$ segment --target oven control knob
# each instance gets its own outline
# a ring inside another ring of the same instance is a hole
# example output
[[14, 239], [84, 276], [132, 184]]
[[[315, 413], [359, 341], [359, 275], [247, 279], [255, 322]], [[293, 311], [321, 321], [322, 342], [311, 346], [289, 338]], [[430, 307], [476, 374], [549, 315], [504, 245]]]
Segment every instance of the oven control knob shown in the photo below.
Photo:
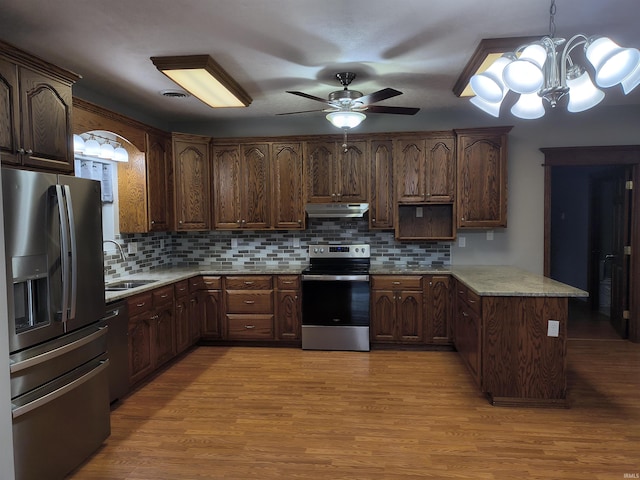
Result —
[[318, 248], [314, 248], [313, 251], [314, 253], [318, 253]]
[[320, 252], [321, 254], [324, 253], [324, 248], [320, 248]]

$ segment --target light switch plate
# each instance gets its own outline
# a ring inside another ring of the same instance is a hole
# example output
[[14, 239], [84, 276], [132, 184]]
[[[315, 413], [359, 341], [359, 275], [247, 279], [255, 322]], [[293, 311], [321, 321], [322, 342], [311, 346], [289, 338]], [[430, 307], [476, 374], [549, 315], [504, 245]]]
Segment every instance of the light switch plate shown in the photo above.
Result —
[[490, 241], [494, 240], [494, 231], [492, 230], [488, 230], [486, 233], [486, 240]]
[[547, 335], [550, 337], [558, 337], [559, 335], [559, 321], [553, 320], [549, 320], [548, 323], [548, 331]]
[[238, 244], [237, 242], [237, 238], [231, 238], [231, 248], [237, 248]]
[[423, 207], [416, 207], [416, 217], [418, 218], [422, 218], [423, 216]]
[[293, 247], [295, 248], [299, 248], [300, 246], [300, 239], [298, 237], [294, 237], [293, 240]]
[[461, 236], [459, 236], [458, 239], [458, 247], [464, 248], [465, 246], [466, 248], [466, 238]]

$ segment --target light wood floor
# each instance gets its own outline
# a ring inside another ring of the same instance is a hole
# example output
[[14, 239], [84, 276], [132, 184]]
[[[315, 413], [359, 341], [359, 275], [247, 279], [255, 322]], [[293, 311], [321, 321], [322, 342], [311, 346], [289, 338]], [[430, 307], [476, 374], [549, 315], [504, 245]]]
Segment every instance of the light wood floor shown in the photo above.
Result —
[[112, 412], [112, 435], [97, 454], [70, 477], [75, 480], [275, 479], [279, 480], [470, 479], [624, 479], [626, 474], [640, 475], [640, 345], [620, 340], [569, 341], [569, 383], [570, 409], [534, 409], [493, 407], [480, 395], [456, 352], [374, 351], [369, 353], [303, 351], [298, 349], [197, 347], [131, 395]]

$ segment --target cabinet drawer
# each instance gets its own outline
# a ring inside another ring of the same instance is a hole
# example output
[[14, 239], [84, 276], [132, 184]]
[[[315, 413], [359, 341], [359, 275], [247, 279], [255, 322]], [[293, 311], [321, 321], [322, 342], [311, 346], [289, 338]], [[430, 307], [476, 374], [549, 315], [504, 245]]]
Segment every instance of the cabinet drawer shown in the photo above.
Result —
[[152, 307], [152, 296], [151, 292], [148, 292], [130, 297], [127, 302], [128, 304], [128, 311], [129, 317], [133, 317], [139, 314], [149, 311]]
[[377, 275], [372, 277], [372, 289], [385, 290], [422, 290], [422, 276], [386, 276], [388, 275], [381, 276]]
[[175, 297], [180, 297], [188, 294], [189, 292], [189, 282], [188, 280], [184, 280], [174, 284], [174, 291]]
[[234, 290], [226, 290], [226, 299], [227, 311], [230, 313], [273, 313], [273, 290], [254, 291]]
[[459, 281], [456, 288], [459, 301], [463, 301], [472, 310], [477, 314], [480, 314], [481, 310], [481, 297], [474, 292], [470, 290], [467, 286], [462, 284]]
[[227, 314], [228, 339], [274, 339], [274, 319], [273, 315], [241, 315]]
[[226, 290], [269, 290], [273, 288], [273, 281], [271, 276], [230, 276], [225, 279]]
[[300, 288], [300, 276], [287, 276], [281, 275], [276, 277], [277, 279], [277, 288], [280, 290], [296, 290]]
[[169, 303], [173, 303], [173, 284], [168, 286], [159, 288], [152, 291], [152, 298], [153, 306], [155, 307]]
[[189, 280], [189, 288], [190, 292], [201, 290], [220, 290], [222, 281], [220, 276], [199, 276], [201, 277], [196, 277]]

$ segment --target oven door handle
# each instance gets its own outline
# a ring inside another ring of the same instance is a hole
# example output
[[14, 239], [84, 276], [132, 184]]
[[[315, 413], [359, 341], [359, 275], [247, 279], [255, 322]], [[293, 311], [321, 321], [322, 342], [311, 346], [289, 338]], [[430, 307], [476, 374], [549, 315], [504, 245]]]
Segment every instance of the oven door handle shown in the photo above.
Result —
[[369, 282], [369, 275], [351, 275], [347, 274], [343, 275], [325, 274], [302, 274], [302, 281], [350, 281]]

